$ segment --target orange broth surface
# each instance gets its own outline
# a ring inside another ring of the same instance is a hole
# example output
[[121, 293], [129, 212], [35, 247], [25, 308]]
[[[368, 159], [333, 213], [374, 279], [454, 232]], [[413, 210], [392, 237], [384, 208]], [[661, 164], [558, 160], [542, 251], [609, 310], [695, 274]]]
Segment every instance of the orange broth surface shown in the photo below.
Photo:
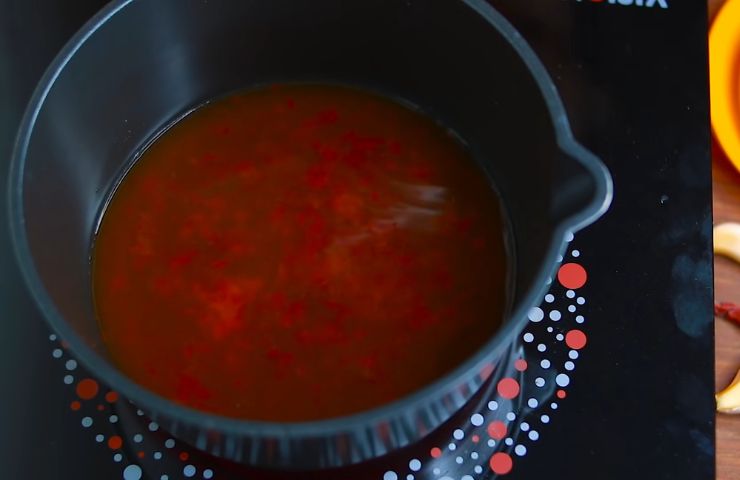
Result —
[[502, 323], [506, 299], [507, 263], [501, 205], [487, 178], [459, 141], [430, 119], [394, 101], [361, 90], [329, 85], [282, 85], [234, 94], [203, 106], [176, 123], [148, 147], [117, 188], [103, 217], [93, 251], [93, 290], [100, 327], [109, 352], [119, 368], [138, 383], [178, 403], [224, 416], [265, 421], [298, 422], [330, 418], [360, 412], [398, 399], [421, 388], [451, 371], [488, 341]]

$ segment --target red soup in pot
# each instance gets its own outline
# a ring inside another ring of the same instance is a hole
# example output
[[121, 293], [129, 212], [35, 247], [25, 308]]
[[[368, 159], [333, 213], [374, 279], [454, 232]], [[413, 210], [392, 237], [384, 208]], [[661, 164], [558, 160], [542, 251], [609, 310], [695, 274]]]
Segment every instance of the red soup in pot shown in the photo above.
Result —
[[336, 86], [286, 85], [239, 93], [208, 103], [180, 120], [154, 141], [120, 182], [102, 218], [93, 253], [93, 289], [100, 328], [114, 363], [137, 383], [180, 404], [229, 417], [278, 422], [312, 421], [357, 413], [401, 398], [446, 375], [490, 339], [502, 322], [506, 302], [507, 266], [504, 223], [499, 200], [487, 177], [458, 140], [432, 120], [396, 102], [361, 90]]

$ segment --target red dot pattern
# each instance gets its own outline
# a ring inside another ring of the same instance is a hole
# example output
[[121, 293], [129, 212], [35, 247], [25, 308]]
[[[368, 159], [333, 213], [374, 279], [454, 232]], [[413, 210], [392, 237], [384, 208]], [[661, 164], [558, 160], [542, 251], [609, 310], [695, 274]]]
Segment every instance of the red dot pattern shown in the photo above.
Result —
[[515, 379], [511, 378], [505, 378], [500, 380], [497, 387], [497, 390], [500, 396], [506, 399], [512, 399], [516, 397], [520, 392], [520, 388], [519, 384]]
[[498, 452], [493, 455], [490, 460], [490, 467], [493, 472], [500, 475], [504, 475], [510, 473], [513, 467], [513, 462], [511, 457], [507, 454], [502, 452]]
[[568, 263], [561, 266], [558, 272], [558, 281], [566, 288], [573, 290], [579, 289], [585, 285], [587, 281], [587, 272], [581, 265], [574, 263]]
[[490, 437], [497, 440], [503, 439], [507, 433], [507, 426], [503, 422], [499, 421], [495, 421], [488, 424], [487, 431]]
[[523, 359], [517, 359], [515, 363], [515, 369], [520, 372], [526, 371], [526, 370], [528, 366], [527, 361]]
[[566, 334], [565, 341], [568, 346], [572, 349], [577, 350], [584, 348], [587, 343], [587, 337], [585, 333], [580, 330], [575, 329], [570, 331]]

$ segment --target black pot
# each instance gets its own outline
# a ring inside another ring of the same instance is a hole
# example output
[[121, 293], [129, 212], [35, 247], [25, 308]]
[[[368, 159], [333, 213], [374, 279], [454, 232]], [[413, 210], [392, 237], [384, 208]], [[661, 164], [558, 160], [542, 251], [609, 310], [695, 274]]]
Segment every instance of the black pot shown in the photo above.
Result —
[[[482, 0], [134, 0], [114, 2], [88, 23], [63, 49], [42, 79], [28, 107], [15, 147], [10, 182], [11, 228], [19, 264], [35, 300], [54, 329], [67, 341], [71, 350], [93, 373], [139, 406], [174, 435], [209, 453], [258, 466], [288, 468], [326, 468], [360, 462], [416, 441], [450, 417], [480, 388], [490, 375], [507, 368], [507, 352], [526, 322], [526, 314], [544, 292], [547, 278], [553, 275], [567, 235], [593, 221], [607, 209], [611, 196], [611, 179], [601, 163], [573, 140], [564, 110], [551, 80], [531, 49], [505, 19]], [[329, 81], [366, 86], [415, 103], [459, 132], [498, 187], [510, 220], [515, 272], [512, 308], [501, 330], [479, 352], [447, 376], [415, 394], [387, 406], [349, 417], [301, 424], [262, 423], [226, 418], [182, 407], [135, 384], [111, 365], [99, 333], [91, 300], [90, 247], [106, 198], [128, 163], [161, 127], [205, 100], [245, 86], [285, 80]]]

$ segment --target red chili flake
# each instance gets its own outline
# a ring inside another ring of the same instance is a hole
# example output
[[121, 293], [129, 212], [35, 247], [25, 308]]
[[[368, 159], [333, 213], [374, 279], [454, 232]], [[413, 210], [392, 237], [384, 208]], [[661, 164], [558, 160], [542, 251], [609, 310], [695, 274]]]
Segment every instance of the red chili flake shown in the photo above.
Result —
[[723, 316], [727, 314], [731, 310], [738, 308], [738, 306], [731, 302], [721, 302], [715, 305], [715, 316]]
[[739, 325], [740, 325], [740, 308], [735, 308], [737, 309], [730, 310], [727, 314], [727, 318], [732, 321]]
[[731, 302], [721, 302], [714, 305], [715, 316], [729, 320], [736, 324], [740, 326], [740, 306], [737, 305]]

